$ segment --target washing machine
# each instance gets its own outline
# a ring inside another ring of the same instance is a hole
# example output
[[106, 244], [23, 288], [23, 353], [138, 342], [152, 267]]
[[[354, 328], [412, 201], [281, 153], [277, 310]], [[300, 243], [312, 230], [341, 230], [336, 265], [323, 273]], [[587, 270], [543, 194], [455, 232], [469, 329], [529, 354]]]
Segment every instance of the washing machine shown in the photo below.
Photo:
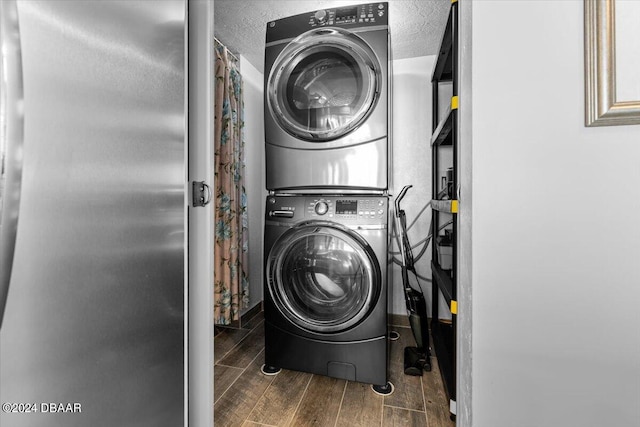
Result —
[[275, 195], [267, 197], [265, 227], [265, 278], [264, 301], [265, 331], [265, 366], [273, 372], [285, 368], [382, 386], [387, 386], [387, 245], [388, 202], [386, 197], [366, 195], [332, 196]]
[[311, 193], [358, 191], [382, 193], [388, 188], [390, 151], [389, 130], [390, 110], [388, 4], [384, 2], [324, 9], [269, 22], [266, 31], [265, 68], [265, 106], [266, 186], [268, 190]]

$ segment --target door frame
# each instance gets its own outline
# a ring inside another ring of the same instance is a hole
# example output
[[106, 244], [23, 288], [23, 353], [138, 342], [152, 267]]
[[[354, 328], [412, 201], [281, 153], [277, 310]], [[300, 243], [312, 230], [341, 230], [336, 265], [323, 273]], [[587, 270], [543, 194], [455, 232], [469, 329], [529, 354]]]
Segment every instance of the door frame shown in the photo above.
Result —
[[192, 196], [191, 181], [205, 181], [211, 188], [214, 184], [212, 163], [213, 149], [214, 61], [213, 52], [214, 30], [214, 0], [186, 0], [187, 12], [187, 78], [185, 84], [187, 115], [187, 146], [186, 207], [185, 219], [186, 223], [185, 244], [187, 248], [185, 252], [187, 294], [185, 310], [188, 315], [185, 334], [188, 344], [185, 350], [186, 370], [185, 408], [186, 412], [185, 426], [212, 426], [214, 397], [213, 350], [213, 208], [211, 203], [203, 207], [192, 207]]

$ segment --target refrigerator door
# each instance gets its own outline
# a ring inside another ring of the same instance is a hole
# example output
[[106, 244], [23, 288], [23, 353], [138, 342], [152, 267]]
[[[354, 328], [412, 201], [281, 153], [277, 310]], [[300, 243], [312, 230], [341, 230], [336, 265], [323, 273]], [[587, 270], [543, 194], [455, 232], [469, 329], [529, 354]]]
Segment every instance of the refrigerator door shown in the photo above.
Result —
[[14, 0], [0, 1], [0, 37], [2, 41], [0, 53], [0, 328], [1, 328], [11, 275], [15, 245], [21, 188], [22, 172], [23, 120], [22, 108], [23, 100], [22, 65], [19, 29], [16, 4]]
[[0, 336], [0, 421], [0, 425], [15, 427], [115, 427], [172, 427], [185, 425], [185, 220], [186, 216], [185, 95], [185, 0], [67, 1], [63, 0], [17, 1], [24, 87], [24, 134], [22, 191], [12, 274]]

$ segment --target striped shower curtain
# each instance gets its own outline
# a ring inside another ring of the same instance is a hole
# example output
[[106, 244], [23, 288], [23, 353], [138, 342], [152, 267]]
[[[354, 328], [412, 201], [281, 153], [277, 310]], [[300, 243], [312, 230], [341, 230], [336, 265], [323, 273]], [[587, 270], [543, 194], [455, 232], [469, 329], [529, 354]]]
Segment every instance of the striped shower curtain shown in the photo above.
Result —
[[237, 62], [223, 45], [215, 42], [215, 146], [214, 150], [215, 184], [215, 238], [214, 261], [214, 323], [226, 325], [238, 319], [240, 309], [246, 307], [249, 301], [247, 265], [248, 238], [247, 199], [244, 184], [244, 159], [242, 81]]

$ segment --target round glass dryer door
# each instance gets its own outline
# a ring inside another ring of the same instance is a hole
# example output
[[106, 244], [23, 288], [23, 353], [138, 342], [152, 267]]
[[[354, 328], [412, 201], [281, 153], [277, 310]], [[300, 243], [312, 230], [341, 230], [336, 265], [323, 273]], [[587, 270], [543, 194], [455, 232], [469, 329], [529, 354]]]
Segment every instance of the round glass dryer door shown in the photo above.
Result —
[[375, 256], [366, 242], [346, 229], [331, 225], [308, 224], [291, 229], [281, 237], [271, 251], [267, 265], [268, 288], [275, 305], [285, 317], [300, 327], [314, 332], [327, 333], [345, 330], [357, 324], [368, 315], [380, 293], [380, 273]]
[[330, 28], [312, 30], [303, 34], [288, 44], [276, 59], [268, 81], [268, 107], [272, 116], [286, 132], [300, 139], [313, 142], [323, 142], [339, 138], [356, 129], [369, 115], [376, 104], [380, 90], [380, 66], [374, 53], [368, 45], [357, 35], [341, 29]]

